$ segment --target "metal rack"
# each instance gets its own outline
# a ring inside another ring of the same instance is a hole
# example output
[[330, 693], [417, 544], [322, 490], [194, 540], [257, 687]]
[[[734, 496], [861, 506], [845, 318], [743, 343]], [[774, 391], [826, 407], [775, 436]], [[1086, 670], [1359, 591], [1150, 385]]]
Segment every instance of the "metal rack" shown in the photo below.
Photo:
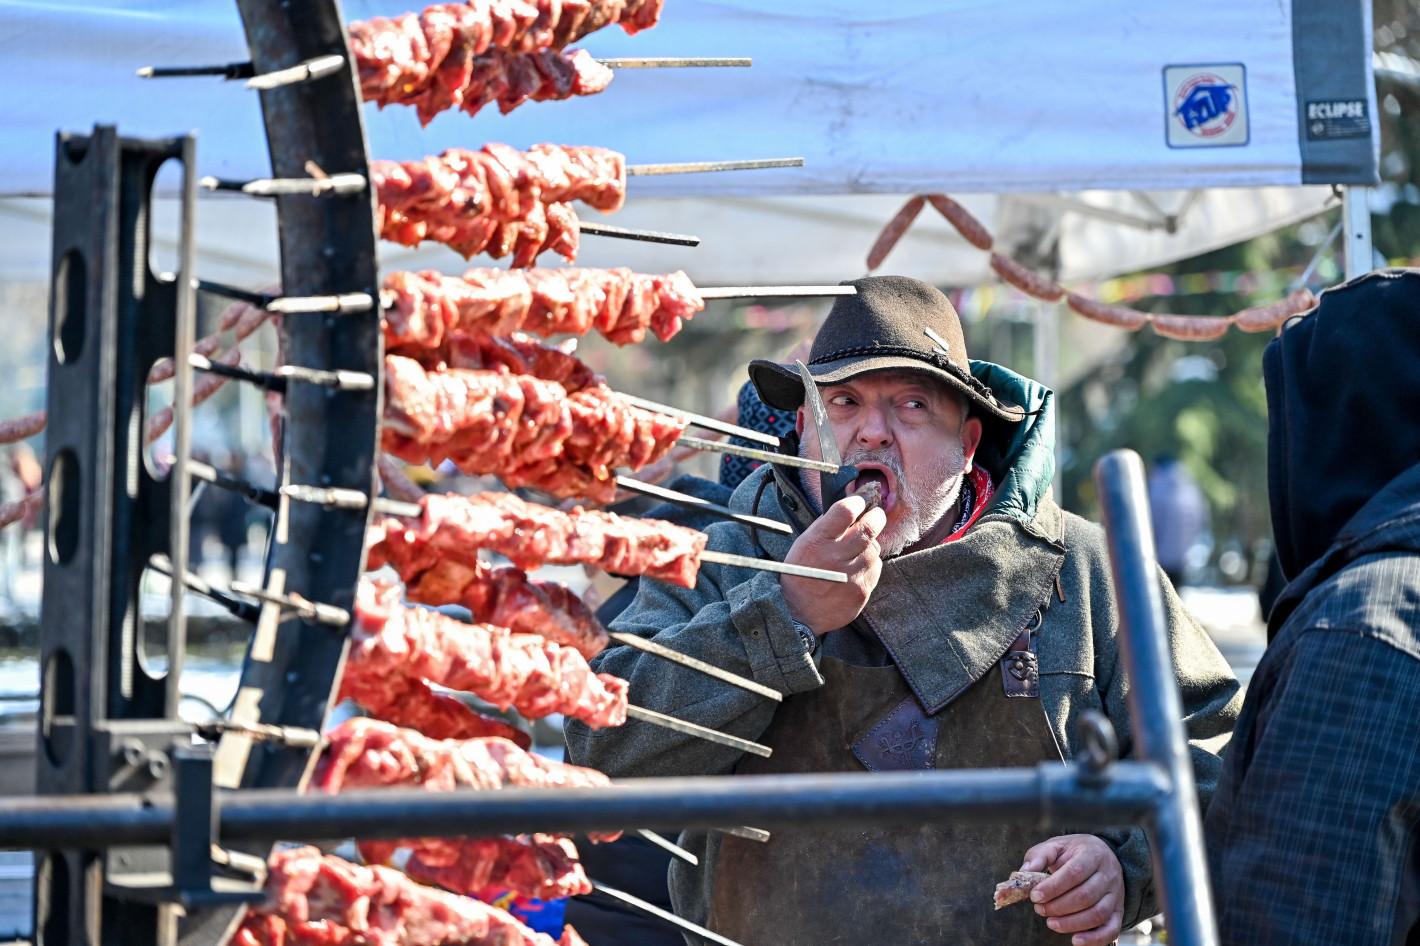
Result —
[[[157, 359], [191, 351], [194, 338], [193, 205], [197, 174], [192, 137], [138, 142], [102, 126], [86, 137], [61, 135], [57, 144], [45, 572], [41, 640], [43, 676], [38, 794], [0, 808], [0, 846], [37, 849], [35, 942], [41, 944], [176, 943], [215, 946], [226, 942], [247, 901], [260, 896], [256, 871], [274, 840], [758, 825], [777, 830], [824, 820], [880, 824], [1030, 818], [1043, 827], [1145, 825], [1173, 944], [1203, 946], [1216, 942], [1191, 770], [1165, 634], [1140, 465], [1133, 455], [1111, 455], [1096, 470], [1109, 533], [1138, 761], [1118, 762], [1112, 729], [1102, 715], [1084, 720], [1088, 756], [1080, 763], [1024, 770], [643, 780], [576, 792], [509, 790], [494, 793], [366, 792], [331, 797], [299, 795], [340, 668], [376, 482], [376, 446], [383, 385], [374, 212], [359, 92], [336, 0], [238, 0], [252, 59], [234, 70], [261, 95], [282, 247], [283, 352], [290, 366], [375, 379], [369, 386], [287, 382], [284, 436], [278, 448], [276, 519], [253, 633], [234, 710], [221, 727], [201, 733], [177, 719], [177, 683], [185, 641], [186, 547], [191, 363], [176, 357], [175, 462], [168, 476], [141, 460], [143, 370]], [[185, 169], [181, 265], [175, 280], [160, 279], [147, 267], [148, 196], [158, 164], [179, 158]], [[166, 678], [149, 671], [138, 637], [138, 580], [155, 560], [174, 577]], [[365, 186], [315, 187], [311, 180], [366, 181]], [[365, 497], [365, 502], [302, 501], [313, 496]]]

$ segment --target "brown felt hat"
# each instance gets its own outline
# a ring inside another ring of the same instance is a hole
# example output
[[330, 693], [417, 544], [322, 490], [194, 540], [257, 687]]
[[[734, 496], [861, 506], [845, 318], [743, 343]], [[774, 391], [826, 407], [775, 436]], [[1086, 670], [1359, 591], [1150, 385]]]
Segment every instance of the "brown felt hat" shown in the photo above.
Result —
[[[857, 287], [857, 294], [837, 297], [811, 348], [808, 366], [818, 384], [837, 384], [866, 373], [892, 370], [921, 372], [936, 378], [964, 394], [970, 402], [973, 413], [1009, 422], [1019, 422], [1027, 414], [1021, 407], [996, 398], [988, 387], [972, 377], [959, 316], [945, 295], [925, 282], [902, 276], [871, 276], [841, 283]], [[794, 367], [760, 359], [750, 363], [749, 375], [764, 403], [782, 411], [797, 410], [804, 398], [801, 378]]]

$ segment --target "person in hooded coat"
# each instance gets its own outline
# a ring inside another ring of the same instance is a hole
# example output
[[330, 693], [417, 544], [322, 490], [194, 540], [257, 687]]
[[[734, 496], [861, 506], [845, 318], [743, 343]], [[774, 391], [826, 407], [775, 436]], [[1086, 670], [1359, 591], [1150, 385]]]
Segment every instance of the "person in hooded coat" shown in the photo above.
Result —
[[1256, 668], [1205, 826], [1222, 941], [1229, 946], [1276, 943], [1298, 946], [1417, 946], [1420, 942], [1420, 532], [1420, 271], [1387, 270], [1368, 274], [1324, 293], [1315, 311], [1289, 323], [1265, 351], [1263, 364], [1269, 410], [1268, 479], [1276, 552], [1288, 582], [1269, 615], [1270, 645]]
[[[709, 549], [845, 571], [851, 582], [836, 584], [732, 566], [702, 564], [694, 589], [643, 579], [634, 602], [612, 624], [776, 689], [782, 704], [620, 645], [593, 659], [595, 669], [628, 679], [634, 703], [771, 747], [768, 759], [635, 721], [594, 731], [572, 720], [565, 727], [569, 760], [621, 777], [987, 768], [1059, 763], [1080, 753], [1079, 714], [1096, 710], [1111, 719], [1126, 759], [1133, 750], [1117, 636], [1118, 622], [1102, 529], [1060, 509], [1049, 493], [1054, 467], [1054, 393], [997, 365], [970, 361], [958, 317], [943, 293], [918, 280], [881, 275], [855, 280], [856, 296], [839, 296], [814, 342], [807, 365], [827, 403], [828, 425], [843, 458], [886, 491], [883, 507], [869, 510], [856, 494], [823, 506], [820, 480], [778, 463], [755, 470], [731, 495], [731, 508], [791, 524], [791, 537], [723, 521], [706, 529]], [[1003, 825], [928, 824], [864, 829], [832, 826], [773, 831], [766, 843], [720, 832], [685, 832], [679, 841], [701, 864], [672, 863], [669, 880], [676, 913], [746, 946], [823, 946], [828, 943], [1103, 946], [1156, 910], [1148, 843], [1141, 828], [1054, 835], [1025, 820]], [[1230, 667], [1158, 573], [1200, 798], [1206, 805], [1241, 700]], [[819, 439], [794, 368], [756, 361], [749, 372], [765, 404], [795, 414], [798, 437], [785, 437], [787, 449], [818, 457]], [[993, 911], [992, 888], [1016, 869], [1052, 870], [1027, 903]]]

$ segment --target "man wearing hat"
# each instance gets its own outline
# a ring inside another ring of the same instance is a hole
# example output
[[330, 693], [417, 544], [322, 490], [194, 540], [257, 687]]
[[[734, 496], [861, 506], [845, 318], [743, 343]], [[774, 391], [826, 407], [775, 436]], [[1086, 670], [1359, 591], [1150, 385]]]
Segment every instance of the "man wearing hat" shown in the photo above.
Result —
[[[693, 590], [643, 580], [637, 599], [613, 625], [771, 686], [785, 695], [781, 704], [624, 647], [611, 648], [593, 661], [597, 669], [627, 678], [637, 704], [771, 746], [769, 760], [639, 723], [596, 731], [568, 722], [569, 758], [619, 777], [864, 771], [1029, 766], [1076, 756], [1081, 712], [1099, 710], [1113, 722], [1124, 757], [1132, 748], [1105, 543], [1101, 529], [1060, 509], [1049, 492], [1054, 464], [1053, 393], [997, 365], [969, 361], [957, 315], [942, 293], [920, 281], [887, 275], [856, 280], [857, 295], [839, 297], [815, 341], [809, 362], [839, 454], [861, 472], [849, 495], [822, 511], [819, 475], [783, 465], [764, 466], [736, 488], [731, 507], [792, 524], [792, 537], [725, 522], [708, 528], [711, 549], [846, 572], [846, 585], [727, 566], [703, 565]], [[775, 831], [767, 843], [716, 832], [683, 834], [700, 867], [674, 862], [669, 882], [677, 913], [748, 946], [820, 946], [824, 944], [1105, 944], [1155, 911], [1148, 845], [1141, 829], [1048, 836], [1026, 821], [1008, 825], [952, 825]], [[1188, 616], [1160, 574], [1200, 797], [1208, 803], [1240, 701], [1237, 682], [1213, 644]], [[768, 406], [798, 415], [796, 450], [818, 459], [819, 437], [794, 368], [757, 360], [750, 376]], [[993, 910], [993, 886], [1017, 869], [1051, 871], [1026, 904]], [[853, 493], [870, 481], [884, 496], [879, 509]]]

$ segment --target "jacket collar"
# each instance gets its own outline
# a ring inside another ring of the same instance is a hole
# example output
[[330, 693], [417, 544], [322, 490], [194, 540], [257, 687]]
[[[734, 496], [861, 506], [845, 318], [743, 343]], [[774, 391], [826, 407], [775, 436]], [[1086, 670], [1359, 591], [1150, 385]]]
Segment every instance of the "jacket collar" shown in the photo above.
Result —
[[[1062, 512], [1047, 492], [1034, 506], [1034, 514], [1027, 523], [993, 505], [963, 536], [951, 543], [887, 560], [864, 614], [864, 622], [881, 641], [920, 702], [930, 714], [946, 706], [968, 686], [988, 671], [1047, 603], [1065, 559]], [[761, 468], [737, 490], [731, 505], [749, 513], [761, 484], [765, 485], [756, 514], [791, 523], [795, 537], [759, 532], [759, 542], [765, 554], [781, 561], [796, 537], [816, 518], [792, 468]]]

